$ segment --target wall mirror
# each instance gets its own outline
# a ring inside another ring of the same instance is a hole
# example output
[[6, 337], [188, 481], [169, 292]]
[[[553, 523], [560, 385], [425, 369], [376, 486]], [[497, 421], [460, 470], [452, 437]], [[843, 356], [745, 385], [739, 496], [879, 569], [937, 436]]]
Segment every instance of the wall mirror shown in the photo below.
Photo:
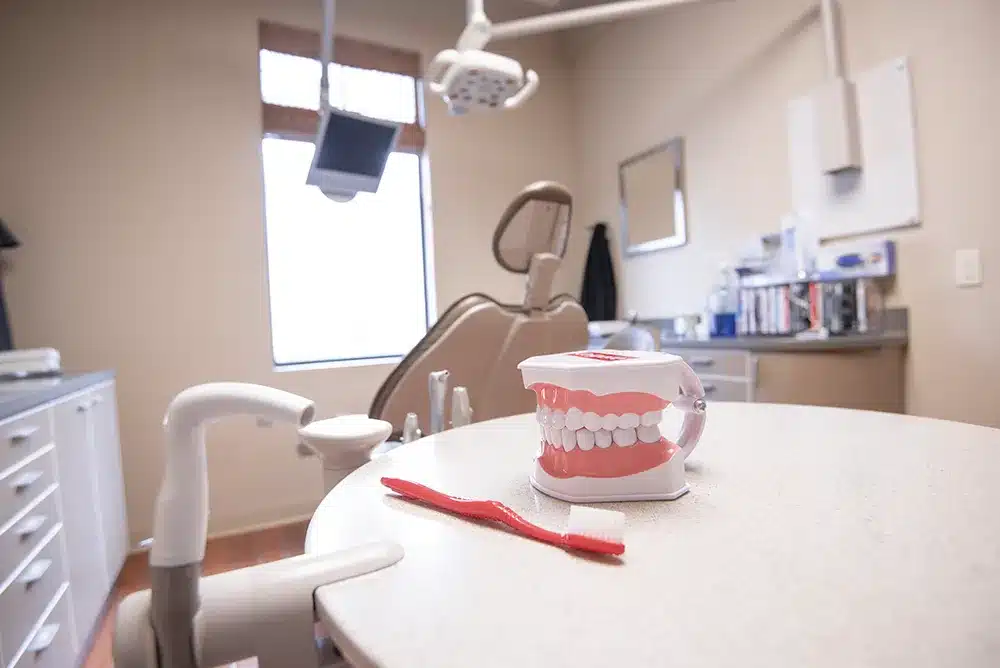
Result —
[[619, 177], [622, 241], [622, 246], [626, 257], [679, 246], [686, 244], [686, 220], [683, 165], [683, 139], [678, 137], [665, 142], [624, 161], [619, 166]]

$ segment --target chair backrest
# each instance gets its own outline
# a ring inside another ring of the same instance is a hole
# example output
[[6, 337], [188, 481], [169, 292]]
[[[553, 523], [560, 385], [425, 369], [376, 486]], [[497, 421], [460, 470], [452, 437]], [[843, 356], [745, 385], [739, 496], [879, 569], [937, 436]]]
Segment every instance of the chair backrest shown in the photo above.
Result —
[[[571, 197], [565, 188], [549, 181], [529, 186], [512, 202], [503, 215], [493, 239], [494, 256], [505, 270], [527, 275], [524, 298], [521, 304], [504, 304], [482, 293], [469, 294], [452, 304], [416, 346], [391, 373], [376, 394], [369, 412], [371, 417], [391, 422], [397, 435], [408, 412], [416, 413], [424, 430], [430, 425], [428, 375], [435, 370], [449, 370], [449, 388], [463, 386], [468, 389], [474, 422], [533, 411], [536, 405], [534, 394], [524, 389], [517, 364], [528, 357], [585, 348], [588, 342], [587, 317], [581, 305], [570, 295], [551, 296], [552, 281], [565, 251], [571, 212]], [[450, 407], [450, 388], [446, 403]]]
[[463, 386], [467, 388], [474, 413], [473, 420], [478, 421], [533, 411], [536, 405], [534, 393], [524, 389], [517, 364], [528, 357], [585, 348], [588, 342], [586, 313], [570, 295], [560, 295], [552, 299], [542, 311], [524, 312], [519, 305], [502, 304], [483, 294], [470, 294], [453, 304], [422, 340], [393, 371], [377, 393], [370, 409], [370, 416], [390, 422], [398, 432], [408, 411], [416, 413], [425, 432], [430, 423], [428, 379], [429, 372], [445, 369], [449, 371], [449, 387]]

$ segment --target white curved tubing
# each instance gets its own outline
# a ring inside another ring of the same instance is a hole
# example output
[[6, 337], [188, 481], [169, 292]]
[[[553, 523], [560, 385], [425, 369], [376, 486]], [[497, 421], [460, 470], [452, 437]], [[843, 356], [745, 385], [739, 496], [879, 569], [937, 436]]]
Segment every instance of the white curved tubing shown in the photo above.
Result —
[[208, 516], [208, 485], [204, 433], [204, 423], [223, 417], [235, 415], [249, 415], [275, 422], [290, 422], [302, 427], [312, 421], [315, 406], [312, 401], [294, 394], [264, 386], [244, 383], [209, 383], [188, 388], [177, 395], [168, 407], [164, 422], [167, 444], [165, 471], [156, 502], [150, 565], [166, 567], [198, 563], [204, 558]]
[[[697, 445], [704, 428], [706, 416], [704, 410], [697, 410], [694, 406], [694, 400], [703, 400], [705, 395], [700, 379], [688, 365], [684, 362], [681, 375], [680, 383], [683, 394], [680, 398], [681, 407], [685, 412], [680, 435], [677, 442], [684, 455], [685, 459], [689, 456]], [[690, 409], [684, 405], [684, 399], [688, 399], [690, 403]]]
[[535, 93], [539, 85], [539, 75], [533, 70], [527, 70], [525, 73], [525, 82], [521, 89], [514, 95], [507, 99], [504, 104], [504, 109], [512, 109], [520, 106]]

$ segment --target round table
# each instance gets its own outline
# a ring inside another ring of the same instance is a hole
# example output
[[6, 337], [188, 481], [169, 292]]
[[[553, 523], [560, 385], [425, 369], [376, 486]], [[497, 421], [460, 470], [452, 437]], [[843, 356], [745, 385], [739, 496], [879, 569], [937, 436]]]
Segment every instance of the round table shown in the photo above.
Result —
[[[322, 588], [316, 593], [320, 618], [353, 664], [388, 668], [665, 667], [730, 668], [737, 665], [776, 668], [940, 667], [991, 668], [1000, 665], [1000, 430], [916, 417], [816, 407], [712, 403], [702, 441], [686, 463], [691, 492], [676, 501], [606, 504], [627, 514], [626, 553], [620, 561], [581, 556], [399, 499], [378, 484], [382, 475], [413, 479], [457, 496], [501, 500], [533, 522], [564, 529], [569, 505], [537, 493], [527, 480], [539, 434], [534, 414], [490, 421], [424, 438], [358, 469], [328, 494], [310, 521], [306, 552], [330, 551], [385, 538], [400, 542], [407, 552], [401, 562], [381, 571]], [[677, 433], [680, 415], [668, 410], [663, 433]]]

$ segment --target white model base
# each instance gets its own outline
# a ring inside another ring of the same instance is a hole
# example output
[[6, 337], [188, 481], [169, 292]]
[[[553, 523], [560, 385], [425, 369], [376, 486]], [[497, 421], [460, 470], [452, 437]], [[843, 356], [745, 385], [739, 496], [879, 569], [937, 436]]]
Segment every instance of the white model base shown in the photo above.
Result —
[[533, 486], [543, 493], [554, 498], [573, 503], [589, 503], [627, 501], [675, 500], [690, 490], [685, 480], [684, 459], [679, 453], [659, 466], [637, 474], [615, 478], [596, 478], [579, 476], [568, 478], [558, 478], [548, 475], [536, 460], [530, 479]]

